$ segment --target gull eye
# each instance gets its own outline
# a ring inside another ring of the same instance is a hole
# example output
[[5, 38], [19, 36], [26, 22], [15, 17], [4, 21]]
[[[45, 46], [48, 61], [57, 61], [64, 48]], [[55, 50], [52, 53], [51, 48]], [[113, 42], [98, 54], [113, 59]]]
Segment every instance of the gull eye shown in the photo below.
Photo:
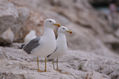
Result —
[[65, 28], [62, 29], [65, 30]]
[[50, 23], [53, 21], [49, 20]]

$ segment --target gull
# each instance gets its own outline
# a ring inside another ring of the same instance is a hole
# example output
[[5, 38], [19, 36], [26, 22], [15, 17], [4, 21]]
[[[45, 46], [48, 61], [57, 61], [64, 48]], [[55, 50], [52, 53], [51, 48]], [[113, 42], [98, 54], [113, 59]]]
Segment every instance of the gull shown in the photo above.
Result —
[[31, 30], [25, 37], [24, 39], [24, 43], [19, 47], [21, 49], [33, 39], [35, 39], [37, 37], [36, 32], [35, 30]]
[[67, 28], [68, 27], [62, 26], [60, 27], [59, 28], [57, 34], [58, 32], [58, 36], [56, 42], [56, 47], [55, 51], [47, 56], [48, 59], [53, 59], [52, 63], [53, 65], [53, 69], [55, 69], [54, 65], [54, 59], [56, 58], [57, 63], [57, 67], [56, 70], [60, 71], [59, 70], [58, 65], [58, 58], [63, 56], [65, 53], [66, 55], [66, 53], [68, 50], [67, 42], [65, 34], [67, 32], [71, 34], [73, 32]]
[[24, 44], [27, 44], [28, 43], [33, 39], [37, 37], [36, 32], [35, 30], [31, 30], [25, 37], [24, 40]]
[[[38, 37], [32, 40], [27, 44], [25, 45], [23, 49], [25, 49], [23, 50], [29, 54], [31, 54], [37, 56], [37, 60], [38, 72], [46, 72], [47, 70], [47, 56], [53, 52], [56, 48], [56, 41], [54, 31], [55, 26], [58, 26], [59, 28], [60, 24], [56, 24], [56, 21], [53, 19], [46, 19], [44, 22], [44, 34], [40, 37]], [[45, 57], [45, 70], [43, 71], [40, 70], [39, 63], [39, 55], [41, 57]]]

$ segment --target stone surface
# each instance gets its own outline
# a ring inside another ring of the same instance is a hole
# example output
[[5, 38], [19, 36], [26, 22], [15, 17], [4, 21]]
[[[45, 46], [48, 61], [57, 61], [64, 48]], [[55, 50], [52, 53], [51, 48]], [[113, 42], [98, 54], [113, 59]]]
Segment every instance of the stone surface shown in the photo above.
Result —
[[[4, 36], [1, 36], [1, 38], [2, 39], [4, 39], [6, 43], [12, 43], [8, 41], [10, 40], [13, 41], [20, 39], [17, 37], [20, 33], [19, 31], [21, 30], [21, 26], [22, 28], [26, 19], [27, 20], [29, 14], [27, 13], [30, 13], [26, 10], [28, 9], [22, 8], [21, 9], [16, 7], [15, 5], [11, 3], [6, 0], [0, 0], [0, 9], [1, 7], [0, 12], [0, 26], [1, 24], [0, 29], [0, 35], [5, 35], [2, 33], [6, 33], [4, 32], [7, 31], [10, 27], [12, 33], [13, 31], [14, 35], [13, 36], [15, 37], [11, 39], [13, 40], [9, 39], [6, 39], [2, 38]], [[0, 43], [1, 42], [3, 41], [0, 41]]]
[[[118, 72], [119, 66], [118, 68], [119, 62], [117, 61], [119, 58], [114, 53], [112, 57], [113, 58], [111, 58], [104, 56], [99, 56], [95, 54], [92, 54], [88, 52], [82, 51], [71, 51], [71, 50], [63, 57], [59, 60], [59, 67], [61, 70], [61, 72], [60, 72], [53, 70], [51, 61], [50, 63], [49, 61], [47, 65], [48, 71], [46, 72], [37, 72], [36, 67], [37, 69], [36, 59], [37, 58], [31, 55], [26, 54], [23, 50], [12, 48], [5, 47], [7, 48], [0, 47], [0, 55], [1, 53], [0, 62], [0, 78], [11, 79], [40, 79], [38, 78], [45, 79], [62, 79], [60, 78], [67, 79], [91, 79], [89, 78], [96, 79], [118, 79], [119, 75], [119, 70]], [[40, 64], [40, 68], [43, 70], [44, 69], [44, 65], [42, 61]]]
[[8, 2], [4, 0], [0, 0], [0, 5], [1, 3], [0, 8], [1, 8], [0, 11], [0, 22], [1, 28], [0, 26], [1, 30], [0, 28], [0, 34], [1, 34], [10, 27], [14, 27], [12, 26], [13, 24], [13, 22], [14, 24], [18, 16], [18, 12], [16, 8], [13, 4]]
[[2, 38], [1, 42], [3, 39], [3, 43], [4, 42], [12, 43], [14, 40], [15, 35], [14, 34], [12, 30], [10, 29], [12, 28], [8, 28], [5, 32], [3, 32], [0, 38], [1, 40]]

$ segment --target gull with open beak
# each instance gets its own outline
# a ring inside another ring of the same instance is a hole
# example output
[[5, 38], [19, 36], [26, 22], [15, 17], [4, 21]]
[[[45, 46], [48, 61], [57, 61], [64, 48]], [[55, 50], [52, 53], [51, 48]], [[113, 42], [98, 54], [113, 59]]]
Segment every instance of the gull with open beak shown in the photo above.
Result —
[[71, 33], [73, 32], [66, 27], [63, 26], [59, 27], [57, 34], [58, 32], [58, 36], [56, 42], [56, 47], [55, 51], [47, 56], [49, 60], [50, 59], [53, 59], [52, 63], [53, 65], [53, 69], [55, 69], [54, 63], [54, 59], [56, 59], [57, 61], [57, 66], [56, 70], [58, 70], [59, 72], [58, 63], [58, 58], [64, 56], [62, 55], [66, 54], [67, 50], [68, 52], [67, 42], [65, 34], [67, 32], [71, 34], [73, 34]]
[[[54, 31], [54, 26], [56, 26], [60, 27], [60, 24], [56, 24], [56, 21], [53, 19], [46, 19], [44, 22], [44, 32], [43, 36], [39, 37], [36, 38], [32, 40], [27, 44], [25, 45], [23, 49], [25, 50], [23, 51], [25, 51], [29, 54], [31, 54], [37, 56], [37, 60], [38, 72], [46, 72], [47, 70], [47, 56], [53, 52], [56, 48], [56, 41]], [[40, 69], [39, 64], [39, 57], [44, 57], [45, 59], [45, 70], [43, 71]]]

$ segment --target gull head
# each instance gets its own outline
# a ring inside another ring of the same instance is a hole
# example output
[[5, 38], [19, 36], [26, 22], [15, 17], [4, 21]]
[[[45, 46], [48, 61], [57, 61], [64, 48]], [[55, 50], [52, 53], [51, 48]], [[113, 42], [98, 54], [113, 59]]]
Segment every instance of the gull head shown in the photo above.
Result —
[[64, 33], [68, 32], [68, 33], [72, 34], [72, 31], [66, 27], [65, 26], [61, 26], [58, 30], [58, 33]]
[[35, 30], [31, 30], [30, 33], [31, 34], [35, 36], [36, 35], [36, 31]]
[[45, 27], [54, 29], [54, 26], [60, 27], [60, 24], [57, 24], [55, 20], [53, 19], [47, 19], [44, 21], [44, 25]]

